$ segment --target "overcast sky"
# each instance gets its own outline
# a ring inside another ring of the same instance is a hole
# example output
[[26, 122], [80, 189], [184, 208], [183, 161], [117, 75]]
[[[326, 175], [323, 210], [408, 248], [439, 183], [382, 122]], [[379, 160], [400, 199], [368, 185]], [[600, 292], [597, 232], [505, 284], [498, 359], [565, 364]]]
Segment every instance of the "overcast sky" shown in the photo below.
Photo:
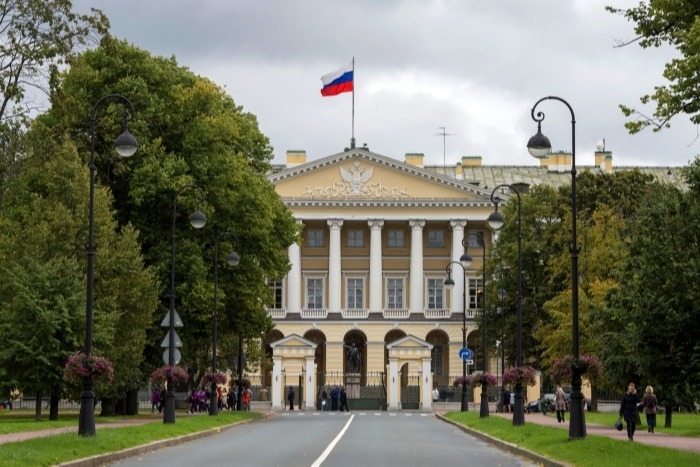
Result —
[[[604, 6], [631, 7], [640, 0], [128, 0], [74, 0], [74, 9], [80, 13], [97, 6], [110, 18], [112, 34], [156, 55], [175, 56], [179, 64], [225, 88], [237, 103], [258, 117], [260, 130], [269, 137], [275, 153], [275, 163], [284, 163], [286, 150], [306, 150], [309, 161], [340, 152], [349, 145], [352, 134], [352, 93], [321, 98], [321, 76], [345, 66], [355, 57], [354, 132], [358, 147], [366, 143], [370, 150], [403, 161], [405, 153], [425, 153], [425, 164], [454, 164], [464, 156], [481, 156], [487, 165], [538, 165], [526, 150], [526, 142], [537, 130], [529, 112], [539, 98], [552, 95], [565, 99], [574, 110], [576, 121], [576, 165], [592, 165], [596, 144], [605, 138], [605, 149], [613, 153], [613, 165], [682, 166], [693, 160], [700, 151], [697, 130], [684, 115], [674, 119], [670, 129], [657, 134], [648, 129], [637, 135], [628, 135], [619, 103], [638, 108], [650, 116], [654, 108], [641, 106], [638, 99], [663, 82], [663, 65], [677, 54], [672, 48], [642, 50], [637, 44], [615, 49], [615, 43], [634, 38], [633, 25], [622, 17], [605, 12]], [[571, 150], [571, 114], [564, 104], [549, 99], [537, 107], [545, 113], [542, 132], [550, 138], [554, 150]]]

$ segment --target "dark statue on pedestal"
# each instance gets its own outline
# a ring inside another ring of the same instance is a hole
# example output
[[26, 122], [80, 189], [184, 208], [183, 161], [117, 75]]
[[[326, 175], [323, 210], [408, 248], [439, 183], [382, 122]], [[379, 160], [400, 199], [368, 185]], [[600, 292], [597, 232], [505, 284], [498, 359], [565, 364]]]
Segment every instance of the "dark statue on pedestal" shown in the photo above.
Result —
[[361, 373], [362, 369], [362, 356], [360, 351], [354, 343], [350, 346], [344, 344], [344, 348], [348, 349], [346, 363], [347, 373]]

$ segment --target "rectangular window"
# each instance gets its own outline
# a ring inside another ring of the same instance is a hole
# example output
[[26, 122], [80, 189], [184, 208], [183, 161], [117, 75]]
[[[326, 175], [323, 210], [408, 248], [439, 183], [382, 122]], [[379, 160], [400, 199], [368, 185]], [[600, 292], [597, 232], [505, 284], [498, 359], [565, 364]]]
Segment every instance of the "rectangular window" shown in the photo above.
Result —
[[428, 248], [444, 248], [444, 230], [428, 230]]
[[364, 247], [364, 235], [363, 237], [364, 232], [361, 230], [348, 230], [348, 247]]
[[483, 302], [484, 298], [483, 293], [483, 282], [481, 278], [468, 278], [469, 295], [468, 302], [468, 308], [472, 310], [478, 309], [481, 310], [483, 306]]
[[444, 374], [443, 366], [444, 354], [444, 350], [442, 345], [434, 345], [431, 356], [431, 369], [432, 373], [436, 376], [443, 376]]
[[323, 309], [323, 279], [319, 278], [311, 278], [306, 280], [307, 288], [306, 286], [307, 294], [307, 309]]
[[391, 248], [399, 248], [404, 247], [404, 230], [388, 230], [388, 239], [387, 246]]
[[387, 309], [404, 309], [403, 292], [404, 288], [403, 279], [387, 279]]
[[364, 280], [361, 278], [348, 278], [347, 281], [347, 309], [364, 309]]
[[444, 308], [444, 301], [443, 297], [444, 291], [444, 279], [428, 279], [428, 283], [427, 288], [428, 291], [427, 304], [428, 309], [440, 309]]
[[482, 239], [485, 239], [484, 232], [482, 231], [474, 231], [473, 233], [477, 235], [467, 234], [468, 248], [483, 248], [483, 244]]
[[308, 229], [307, 232], [307, 247], [324, 247], [324, 240], [323, 235], [324, 231], [321, 229]]
[[283, 287], [281, 281], [277, 281], [269, 280], [267, 285], [272, 289], [274, 302], [272, 308], [279, 309], [284, 308], [283, 301]]

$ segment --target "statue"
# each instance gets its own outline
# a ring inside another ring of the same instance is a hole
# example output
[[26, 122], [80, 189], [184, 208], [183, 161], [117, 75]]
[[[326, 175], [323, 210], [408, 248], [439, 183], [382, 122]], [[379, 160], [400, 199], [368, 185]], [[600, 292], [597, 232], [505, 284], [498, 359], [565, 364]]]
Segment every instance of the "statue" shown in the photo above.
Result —
[[360, 351], [353, 342], [351, 346], [345, 345], [342, 346], [348, 349], [346, 364], [348, 373], [360, 373], [362, 369], [362, 356]]

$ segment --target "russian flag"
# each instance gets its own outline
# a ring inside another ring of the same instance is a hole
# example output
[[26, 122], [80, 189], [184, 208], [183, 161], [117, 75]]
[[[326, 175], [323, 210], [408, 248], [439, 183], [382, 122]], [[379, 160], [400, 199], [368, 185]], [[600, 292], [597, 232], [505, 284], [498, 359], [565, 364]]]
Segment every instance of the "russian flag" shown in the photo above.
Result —
[[334, 96], [346, 92], [351, 92], [355, 89], [353, 88], [354, 74], [354, 59], [348, 66], [327, 74], [321, 77], [323, 85], [321, 92], [321, 96]]

